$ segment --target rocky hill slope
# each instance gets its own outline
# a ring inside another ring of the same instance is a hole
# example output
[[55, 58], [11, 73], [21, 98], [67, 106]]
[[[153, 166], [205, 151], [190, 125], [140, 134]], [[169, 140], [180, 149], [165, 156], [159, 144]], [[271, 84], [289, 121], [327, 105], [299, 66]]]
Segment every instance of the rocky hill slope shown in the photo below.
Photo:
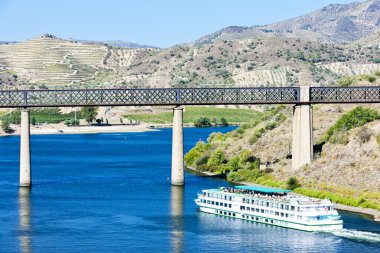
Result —
[[380, 0], [370, 0], [365, 2], [358, 2], [346, 4], [331, 4], [321, 9], [305, 15], [276, 23], [262, 26], [244, 27], [236, 26], [225, 28], [212, 34], [207, 35], [192, 43], [196, 45], [203, 44], [209, 44], [219, 40], [244, 39], [254, 37], [279, 37], [300, 38], [327, 43], [346, 43], [355, 41], [371, 34], [380, 27]]

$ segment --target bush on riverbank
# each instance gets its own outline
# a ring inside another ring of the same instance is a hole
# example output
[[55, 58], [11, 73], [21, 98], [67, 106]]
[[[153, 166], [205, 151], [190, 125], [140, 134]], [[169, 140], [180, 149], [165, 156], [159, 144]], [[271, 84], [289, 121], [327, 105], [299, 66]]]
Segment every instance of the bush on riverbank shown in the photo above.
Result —
[[210, 119], [205, 117], [202, 117], [198, 119], [194, 122], [194, 126], [197, 127], [210, 127], [212, 126], [211, 121]]

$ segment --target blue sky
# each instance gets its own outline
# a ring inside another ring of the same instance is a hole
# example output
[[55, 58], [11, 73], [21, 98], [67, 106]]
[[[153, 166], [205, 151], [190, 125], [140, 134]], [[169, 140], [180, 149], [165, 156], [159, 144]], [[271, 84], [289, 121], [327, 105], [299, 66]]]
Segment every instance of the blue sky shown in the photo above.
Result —
[[354, 2], [350, 0], [203, 0], [136, 0], [132, 1], [112, 0], [101, 1], [93, 0], [0, 0], [0, 41], [21, 41], [47, 33], [53, 34], [63, 38], [69, 38], [95, 40], [123, 40], [162, 47], [166, 47], [195, 40], [202, 36], [216, 31], [224, 27], [234, 25], [249, 26], [267, 24], [298, 16], [312, 11], [333, 3], [345, 3]]

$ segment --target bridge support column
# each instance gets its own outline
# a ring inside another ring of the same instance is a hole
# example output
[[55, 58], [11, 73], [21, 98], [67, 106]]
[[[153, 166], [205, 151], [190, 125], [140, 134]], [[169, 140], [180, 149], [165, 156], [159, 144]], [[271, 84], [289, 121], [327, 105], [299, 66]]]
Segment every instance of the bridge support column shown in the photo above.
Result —
[[32, 182], [31, 177], [31, 171], [30, 148], [30, 114], [29, 110], [25, 109], [21, 110], [21, 125], [20, 148], [20, 186], [25, 187], [30, 187]]
[[172, 160], [171, 177], [171, 181], [172, 185], [184, 185], [184, 164], [183, 141], [183, 107], [175, 107], [173, 110], [173, 118], [172, 141]]
[[310, 164], [313, 158], [313, 131], [312, 127], [313, 123], [312, 114], [312, 107], [309, 103], [309, 87], [300, 87], [301, 94], [300, 99], [301, 104], [298, 104], [293, 107], [293, 128], [292, 151], [292, 169], [296, 170], [305, 165]]

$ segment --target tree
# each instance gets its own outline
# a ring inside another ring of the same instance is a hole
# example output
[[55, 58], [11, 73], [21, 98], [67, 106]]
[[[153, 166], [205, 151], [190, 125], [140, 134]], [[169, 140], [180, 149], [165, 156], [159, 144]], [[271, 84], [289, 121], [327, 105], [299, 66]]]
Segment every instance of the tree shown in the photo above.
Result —
[[2, 130], [6, 133], [12, 133], [13, 131], [13, 130], [10, 126], [9, 120], [5, 119], [3, 121], [2, 119], [1, 126]]
[[81, 110], [81, 114], [84, 119], [85, 119], [87, 123], [91, 123], [92, 122], [96, 119], [97, 113], [97, 108], [95, 107], [83, 107]]
[[210, 127], [212, 125], [210, 119], [205, 117], [201, 117], [203, 118], [199, 118], [195, 123], [194, 121], [194, 126], [197, 127]]
[[35, 117], [32, 117], [31, 119], [31, 123], [34, 127], [36, 125], [36, 121]]
[[101, 119], [96, 119], [97, 124], [100, 125], [102, 121]]
[[287, 188], [291, 190], [293, 190], [301, 186], [296, 177], [290, 177], [287, 182]]
[[225, 118], [221, 118], [221, 125], [224, 126], [228, 126], [229, 124]]

